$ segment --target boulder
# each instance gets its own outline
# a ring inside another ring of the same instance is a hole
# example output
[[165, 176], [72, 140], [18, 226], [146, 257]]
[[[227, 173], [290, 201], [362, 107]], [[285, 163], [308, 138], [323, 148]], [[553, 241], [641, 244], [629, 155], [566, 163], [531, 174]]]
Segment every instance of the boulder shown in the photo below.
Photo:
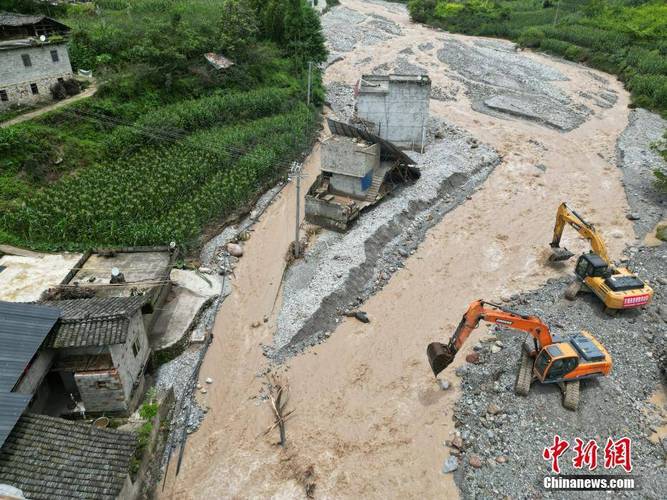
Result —
[[243, 256], [243, 248], [241, 245], [234, 243], [228, 243], [227, 246], [227, 250], [229, 254], [235, 257], [239, 257]]

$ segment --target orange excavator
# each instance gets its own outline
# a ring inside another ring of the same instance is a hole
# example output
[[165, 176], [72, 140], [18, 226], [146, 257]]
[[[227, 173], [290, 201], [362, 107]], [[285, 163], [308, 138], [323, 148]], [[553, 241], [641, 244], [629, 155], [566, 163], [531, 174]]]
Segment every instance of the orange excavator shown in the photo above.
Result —
[[477, 300], [470, 304], [448, 344], [434, 342], [428, 345], [427, 352], [429, 363], [435, 376], [451, 364], [456, 355], [471, 333], [482, 320], [510, 328], [524, 331], [528, 333], [523, 345], [515, 387], [515, 394], [527, 397], [532, 381], [537, 380], [542, 383], [557, 383], [563, 394], [563, 406], [570, 410], [576, 410], [579, 398], [579, 383], [582, 379], [608, 375], [612, 367], [611, 357], [602, 344], [588, 332], [584, 331], [571, 338], [563, 339], [551, 333], [549, 328], [539, 318], [514, 312], [499, 305]]

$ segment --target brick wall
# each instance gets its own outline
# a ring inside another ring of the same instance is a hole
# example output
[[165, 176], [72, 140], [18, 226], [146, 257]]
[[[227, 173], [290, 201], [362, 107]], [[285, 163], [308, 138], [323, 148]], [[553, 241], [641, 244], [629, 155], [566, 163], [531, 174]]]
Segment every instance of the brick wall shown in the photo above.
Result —
[[127, 404], [122, 382], [117, 370], [104, 370], [92, 372], [79, 372], [74, 375], [75, 380], [87, 412], [110, 412], [117, 411], [121, 412], [127, 410]]
[[[136, 382], [141, 374], [150, 354], [150, 348], [141, 313], [138, 310], [131, 320], [127, 339], [124, 344], [114, 345], [109, 347], [114, 366], [118, 370], [123, 384], [126, 397], [129, 401]], [[132, 345], [136, 343], [139, 349], [136, 355]]]

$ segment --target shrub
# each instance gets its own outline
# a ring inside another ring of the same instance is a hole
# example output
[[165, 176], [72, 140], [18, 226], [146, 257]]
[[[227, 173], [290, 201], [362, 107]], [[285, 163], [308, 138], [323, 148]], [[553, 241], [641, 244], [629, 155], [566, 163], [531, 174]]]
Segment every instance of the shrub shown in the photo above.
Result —
[[63, 82], [59, 81], [55, 83], [50, 87], [50, 92], [54, 100], [61, 100], [67, 98], [67, 91]]
[[68, 96], [78, 95], [81, 91], [81, 87], [80, 84], [77, 80], [73, 78], [68, 79], [64, 80], [63, 85], [66, 92]]
[[546, 37], [542, 30], [535, 27], [531, 27], [522, 31], [518, 38], [518, 42], [521, 46], [534, 48], [539, 47], [542, 41]]

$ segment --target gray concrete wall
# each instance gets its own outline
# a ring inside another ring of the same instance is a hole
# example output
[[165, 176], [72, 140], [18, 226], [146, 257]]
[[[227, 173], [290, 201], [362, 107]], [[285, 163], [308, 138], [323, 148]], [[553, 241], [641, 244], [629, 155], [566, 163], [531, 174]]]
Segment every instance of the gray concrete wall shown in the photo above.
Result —
[[[12, 105], [21, 104], [31, 104], [46, 99], [51, 100], [50, 87], [60, 78], [66, 79], [73, 75], [66, 44], [62, 43], [45, 45], [40, 47], [27, 47], [0, 51], [0, 90], [6, 90], [8, 97], [8, 101], [0, 101], [0, 109], [5, 109]], [[31, 66], [27, 67], [23, 64], [22, 54], [30, 55]], [[53, 62], [51, 54], [51, 50], [57, 50], [59, 61]], [[30, 86], [34, 82], [38, 88], [38, 95], [33, 95]]]
[[364, 177], [369, 171], [378, 167], [380, 162], [380, 146], [377, 144], [369, 145], [357, 142], [352, 138], [334, 135], [322, 142], [320, 155], [321, 171], [359, 177]]
[[305, 217], [308, 222], [328, 228], [340, 231], [344, 231], [347, 227], [348, 223], [356, 217], [351, 217], [351, 212], [349, 208], [341, 205], [316, 198], [308, 194], [305, 201]]
[[16, 392], [24, 394], [33, 394], [36, 392], [43, 380], [50, 370], [56, 354], [51, 350], [43, 349], [38, 352], [37, 356], [28, 370], [21, 379], [15, 391]]
[[[146, 363], [150, 352], [149, 342], [146, 333], [142, 316], [139, 311], [131, 319], [127, 340], [124, 344], [110, 346], [110, 351], [114, 366], [119, 372], [126, 398], [129, 400], [133, 391], [134, 386]], [[136, 340], [140, 349], [138, 353], [135, 357], [132, 346]]]
[[359, 199], [365, 199], [368, 189], [370, 186], [370, 182], [372, 182], [372, 171], [368, 173], [371, 177], [365, 188], [363, 184], [363, 178], [354, 177], [338, 174], [332, 174], [330, 180], [330, 188], [333, 193], [348, 196]]
[[362, 84], [356, 103], [356, 113], [358, 117], [374, 124], [374, 132], [381, 137], [392, 142], [399, 147], [406, 148], [421, 148], [429, 114], [430, 81], [406, 81], [389, 79], [388, 85], [378, 88], [365, 88]]

